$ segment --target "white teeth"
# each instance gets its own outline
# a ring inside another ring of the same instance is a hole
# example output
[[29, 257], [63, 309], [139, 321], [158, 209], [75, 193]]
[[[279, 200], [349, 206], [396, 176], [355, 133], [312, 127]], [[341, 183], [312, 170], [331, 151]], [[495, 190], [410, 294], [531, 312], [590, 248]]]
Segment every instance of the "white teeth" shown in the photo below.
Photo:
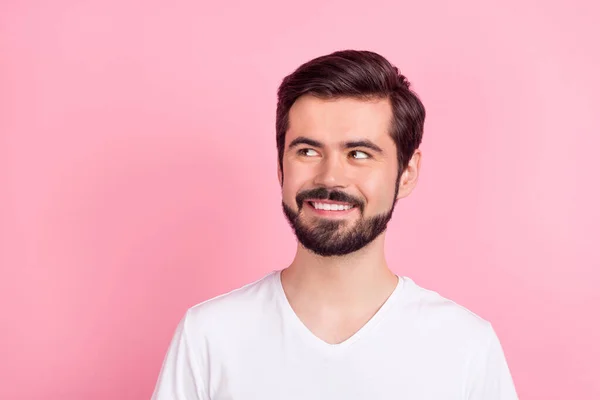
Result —
[[354, 206], [348, 205], [335, 204], [323, 203], [312, 203], [315, 209], [331, 211], [338, 211], [347, 210], [353, 207]]

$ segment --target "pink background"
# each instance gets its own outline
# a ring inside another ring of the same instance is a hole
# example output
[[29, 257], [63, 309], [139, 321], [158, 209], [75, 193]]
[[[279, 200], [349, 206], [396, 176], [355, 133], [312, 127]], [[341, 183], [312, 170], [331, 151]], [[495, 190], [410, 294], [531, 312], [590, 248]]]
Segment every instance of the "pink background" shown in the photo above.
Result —
[[399, 204], [387, 236], [387, 254], [394, 271], [459, 302], [493, 323], [501, 339], [521, 399], [600, 399], [600, 291], [598, 154], [600, 150], [599, 7], [595, 1], [362, 1], [244, 2], [246, 1], [4, 1], [0, 7], [0, 294], [2, 328], [0, 332], [0, 399], [149, 399], [170, 338], [185, 308], [285, 267], [293, 257], [296, 243], [280, 209], [274, 129], [276, 90], [281, 78], [308, 59], [343, 48], [371, 49], [385, 55], [407, 75], [427, 107], [422, 176], [415, 192]]

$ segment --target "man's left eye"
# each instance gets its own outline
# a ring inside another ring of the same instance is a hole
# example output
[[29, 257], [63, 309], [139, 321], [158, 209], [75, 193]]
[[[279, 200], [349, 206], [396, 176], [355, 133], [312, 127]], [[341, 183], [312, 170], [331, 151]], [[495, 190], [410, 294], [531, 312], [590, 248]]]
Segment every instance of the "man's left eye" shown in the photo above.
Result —
[[365, 159], [370, 158], [370, 155], [368, 153], [361, 151], [355, 150], [350, 153], [352, 158], [359, 159]]

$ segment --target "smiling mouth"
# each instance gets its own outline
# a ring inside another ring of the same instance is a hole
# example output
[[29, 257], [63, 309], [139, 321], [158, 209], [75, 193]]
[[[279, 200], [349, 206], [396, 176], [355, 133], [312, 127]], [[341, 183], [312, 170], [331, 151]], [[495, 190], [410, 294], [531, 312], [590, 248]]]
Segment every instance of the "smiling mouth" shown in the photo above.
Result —
[[328, 211], [346, 211], [354, 208], [355, 205], [347, 203], [332, 203], [328, 202], [316, 201], [309, 200], [308, 202], [313, 208], [317, 210]]

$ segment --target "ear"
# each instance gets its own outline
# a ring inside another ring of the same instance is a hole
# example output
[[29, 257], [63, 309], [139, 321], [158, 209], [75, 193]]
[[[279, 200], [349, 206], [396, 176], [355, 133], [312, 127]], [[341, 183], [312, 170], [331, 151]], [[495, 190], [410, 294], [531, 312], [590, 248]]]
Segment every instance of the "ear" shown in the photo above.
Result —
[[283, 176], [279, 161], [278, 159], [277, 162], [277, 170], [278, 180], [281, 187], [283, 184]]
[[404, 170], [400, 178], [397, 200], [408, 196], [416, 186], [420, 170], [420, 166], [422, 154], [420, 150], [416, 149], [411, 158], [407, 166]]

